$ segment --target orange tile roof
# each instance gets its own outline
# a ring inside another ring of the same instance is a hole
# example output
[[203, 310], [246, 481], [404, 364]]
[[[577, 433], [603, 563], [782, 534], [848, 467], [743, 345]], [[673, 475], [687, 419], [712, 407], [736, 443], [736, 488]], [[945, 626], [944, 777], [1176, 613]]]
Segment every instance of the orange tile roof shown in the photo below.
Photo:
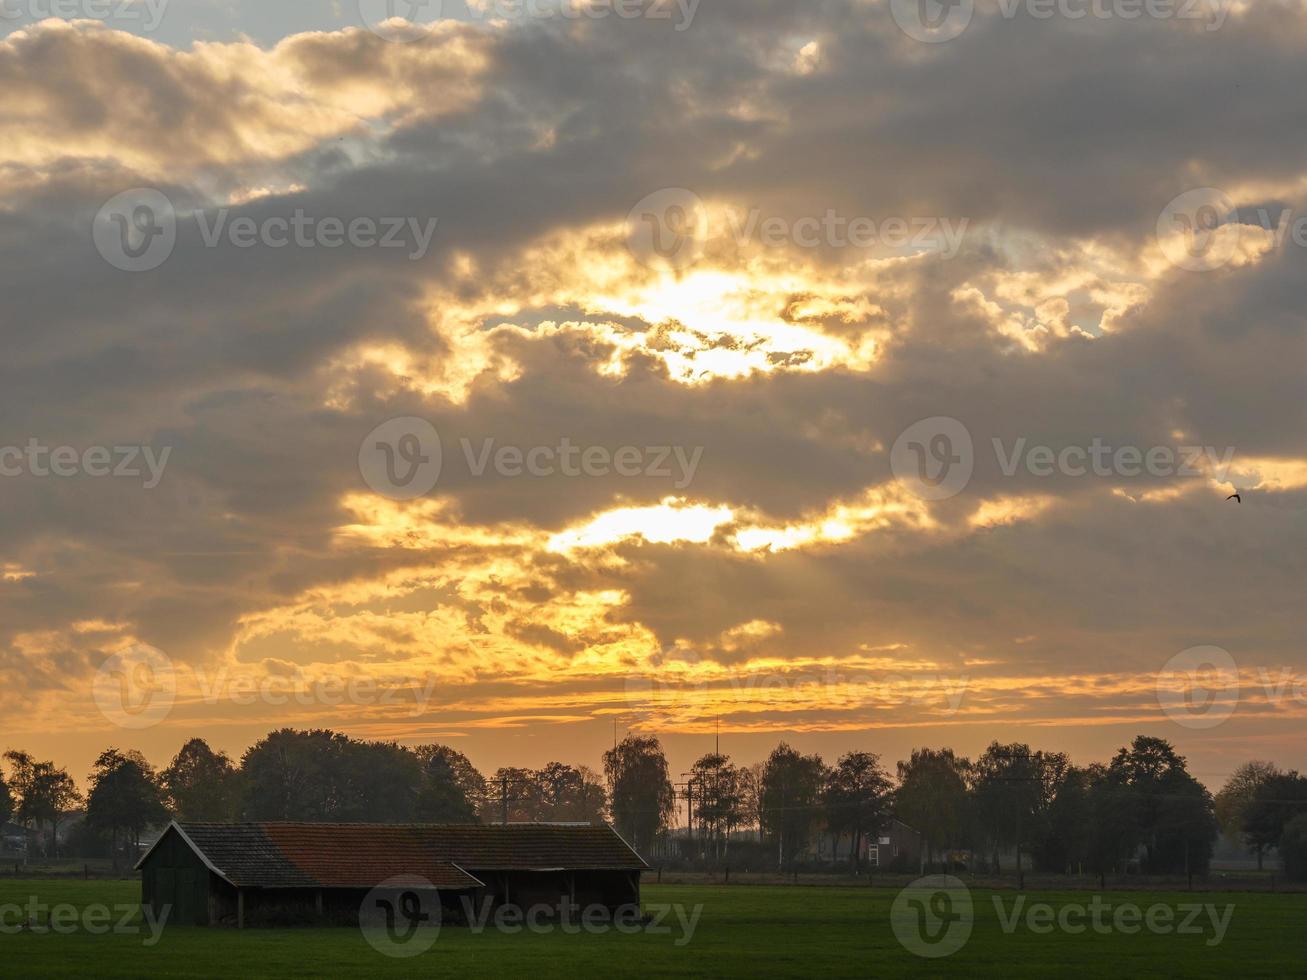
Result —
[[[211, 823], [174, 824], [208, 865], [233, 884], [243, 887], [290, 888], [370, 888], [396, 877], [410, 877], [410, 885], [426, 880], [436, 887], [459, 890], [479, 887], [478, 872], [509, 870], [643, 870], [647, 864], [607, 825], [514, 824], [504, 825], [411, 825], [272, 823], [219, 824]], [[138, 866], [148, 862], [148, 852]]]

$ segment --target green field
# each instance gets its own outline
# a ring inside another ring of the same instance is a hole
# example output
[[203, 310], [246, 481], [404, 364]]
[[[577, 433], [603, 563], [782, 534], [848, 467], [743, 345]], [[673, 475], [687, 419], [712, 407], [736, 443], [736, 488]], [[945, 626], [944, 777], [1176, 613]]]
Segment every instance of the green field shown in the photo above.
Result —
[[[46, 933], [0, 932], [0, 975], [7, 977], [343, 977], [432, 977], [458, 972], [483, 976], [814, 976], [1048, 976], [1053, 971], [1092, 976], [1133, 977], [1215, 976], [1280, 977], [1300, 973], [1307, 954], [1307, 895], [1108, 892], [1101, 899], [1108, 903], [1235, 906], [1221, 943], [1210, 945], [1215, 933], [1204, 915], [1202, 935], [1095, 933], [1032, 933], [1024, 921], [1013, 933], [1005, 933], [992, 897], [999, 896], [1009, 917], [1018, 893], [974, 891], [975, 927], [965, 947], [948, 958], [930, 962], [904, 951], [889, 924], [895, 890], [873, 888], [649, 885], [644, 892], [646, 906], [677, 903], [703, 910], [689, 944], [673, 916], [671, 934], [503, 934], [445, 927], [428, 952], [408, 960], [383, 957], [354, 929], [219, 930], [164, 928], [156, 945], [145, 947], [146, 934]], [[139, 900], [139, 884], [129, 881], [0, 880], [0, 905], [26, 905], [33, 896], [46, 905], [127, 905]], [[1027, 902], [1048, 902], [1055, 911], [1071, 903], [1088, 904], [1091, 892], [1029, 892]], [[11, 907], [4, 921], [10, 927], [18, 920]]]

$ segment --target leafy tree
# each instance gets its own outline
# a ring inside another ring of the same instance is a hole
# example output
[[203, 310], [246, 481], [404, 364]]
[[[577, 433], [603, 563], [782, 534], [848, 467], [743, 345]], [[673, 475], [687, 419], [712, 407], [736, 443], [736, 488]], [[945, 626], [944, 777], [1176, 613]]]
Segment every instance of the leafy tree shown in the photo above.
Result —
[[545, 806], [542, 787], [536, 773], [529, 768], [515, 767], [502, 767], [493, 774], [489, 782], [488, 795], [484, 810], [483, 819], [490, 823], [511, 822], [536, 822], [541, 820], [545, 811]]
[[421, 763], [414, 753], [394, 742], [347, 740], [342, 756], [338, 786], [339, 804], [334, 820], [349, 822], [409, 823], [416, 821], [417, 805], [424, 779]]
[[730, 762], [729, 757], [718, 753], [708, 753], [695, 762], [691, 769], [693, 786], [693, 815], [703, 843], [710, 844], [718, 857], [727, 851], [730, 833], [748, 819], [746, 804], [748, 790], [743, 772]]
[[783, 867], [795, 861], [808, 847], [814, 822], [817, 818], [826, 779], [826, 768], [819, 755], [803, 756], [784, 742], [770, 754], [764, 765], [761, 792], [764, 826], [778, 845], [778, 866]]
[[994, 865], [998, 867], [998, 848], [1016, 847], [1019, 861], [1022, 849], [1043, 836], [1046, 818], [1057, 786], [1070, 766], [1064, 754], [1046, 754], [1019, 743], [1004, 745], [994, 741], [975, 762], [970, 773], [975, 816], [981, 833], [994, 847]]
[[286, 729], [271, 733], [246, 751], [242, 761], [242, 810], [248, 820], [352, 821], [398, 823], [414, 821], [423, 778], [422, 764], [415, 754], [393, 743], [354, 741], [341, 734], [325, 730], [301, 731]]
[[1307, 881], [1307, 813], [1299, 813], [1287, 821], [1280, 836], [1279, 851], [1285, 873], [1290, 880], [1299, 882]]
[[896, 815], [923, 836], [922, 861], [933, 864], [935, 854], [942, 849], [946, 851], [961, 843], [965, 834], [968, 816], [967, 777], [971, 767], [969, 760], [957, 757], [951, 749], [921, 749], [913, 751], [908, 762], [898, 762], [899, 787], [895, 795]]
[[440, 823], [476, 823], [478, 811], [487, 797], [487, 785], [485, 779], [465, 755], [447, 746], [427, 745], [416, 748], [415, 754], [422, 766], [423, 780], [417, 804], [418, 820]]
[[1278, 847], [1286, 825], [1298, 815], [1307, 812], [1307, 778], [1294, 771], [1270, 776], [1264, 779], [1255, 791], [1252, 803], [1245, 813], [1243, 828], [1247, 839], [1254, 848]]
[[1215, 798], [1215, 815], [1223, 833], [1240, 838], [1256, 856], [1259, 871], [1263, 869], [1264, 845], [1252, 840], [1244, 832], [1244, 826], [1258, 789], [1270, 778], [1281, 774], [1277, 767], [1270, 762], [1252, 761], [1239, 766]]
[[1086, 796], [1088, 833], [1085, 848], [1090, 867], [1101, 875], [1117, 871], [1137, 852], [1141, 837], [1141, 818], [1137, 798], [1126, 783], [1110, 775], [1106, 766], [1095, 764], [1088, 767]]
[[1210, 794], [1187, 770], [1185, 759], [1165, 740], [1140, 735], [1128, 748], [1122, 748], [1107, 767], [1106, 779], [1127, 789], [1140, 841], [1146, 852], [1146, 868], [1150, 873], [1205, 872], [1217, 833], [1213, 801]]
[[9, 821], [14, 809], [14, 801], [10, 790], [4, 778], [2, 770], [0, 773], [0, 826]]
[[91, 788], [87, 801], [87, 822], [96, 830], [109, 832], [111, 849], [116, 866], [120, 851], [119, 842], [120, 832], [125, 834], [124, 845], [130, 845], [130, 854], [138, 854], [141, 831], [166, 820], [167, 811], [161, 798], [161, 792], [153, 769], [140, 753], [133, 751], [125, 753], [111, 747], [98, 757], [89, 778]]
[[58, 829], [66, 812], [79, 804], [82, 799], [73, 780], [64, 769], [55, 766], [53, 762], [38, 762], [28, 752], [10, 751], [4, 755], [11, 765], [11, 781], [18, 796], [18, 802], [15, 812], [18, 820], [29, 832], [38, 831], [43, 822], [50, 826], [51, 849], [56, 856], [58, 852]]
[[763, 763], [755, 763], [740, 772], [741, 809], [744, 821], [758, 829], [758, 841], [762, 843], [764, 822], [762, 791], [762, 780], [765, 767]]
[[29, 851], [34, 830], [34, 820], [31, 806], [27, 801], [31, 794], [31, 789], [35, 771], [35, 759], [31, 754], [20, 750], [9, 750], [4, 755], [4, 759], [9, 763], [11, 792], [12, 799], [11, 814], [15, 822], [24, 827], [27, 832]]
[[847, 833], [851, 836], [850, 861], [855, 871], [859, 869], [863, 836], [874, 837], [890, 822], [893, 786], [889, 774], [883, 768], [877, 755], [865, 752], [851, 752], [841, 757], [835, 767], [829, 771], [823, 797], [826, 810], [828, 827], [834, 834]]
[[226, 753], [214, 751], [203, 738], [193, 738], [187, 742], [159, 777], [166, 803], [178, 820], [224, 822], [235, 818], [239, 805], [239, 773]]
[[674, 809], [674, 792], [665, 755], [657, 737], [628, 735], [623, 741], [604, 754], [604, 773], [608, 785], [611, 813], [618, 832], [640, 853], [647, 853], [658, 833], [668, 826]]
[[559, 822], [602, 822], [606, 805], [607, 793], [597, 774], [583, 766], [576, 767], [556, 762], [552, 762], [534, 774], [541, 806], [539, 820]]
[[1087, 769], [1068, 766], [1052, 788], [1052, 795], [1045, 812], [1040, 835], [1034, 846], [1035, 859], [1043, 868], [1068, 874], [1090, 862], [1090, 841], [1092, 834], [1090, 807], [1091, 774]]

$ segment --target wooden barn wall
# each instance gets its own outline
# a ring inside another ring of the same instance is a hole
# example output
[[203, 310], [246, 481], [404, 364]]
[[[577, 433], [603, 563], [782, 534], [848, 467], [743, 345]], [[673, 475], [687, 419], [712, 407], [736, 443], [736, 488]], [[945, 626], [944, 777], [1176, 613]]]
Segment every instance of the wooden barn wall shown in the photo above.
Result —
[[162, 917], [167, 909], [167, 923], [178, 925], [208, 925], [210, 921], [210, 898], [212, 874], [203, 862], [174, 830], [166, 834], [149, 856], [142, 868], [142, 901], [152, 909], [154, 915]]

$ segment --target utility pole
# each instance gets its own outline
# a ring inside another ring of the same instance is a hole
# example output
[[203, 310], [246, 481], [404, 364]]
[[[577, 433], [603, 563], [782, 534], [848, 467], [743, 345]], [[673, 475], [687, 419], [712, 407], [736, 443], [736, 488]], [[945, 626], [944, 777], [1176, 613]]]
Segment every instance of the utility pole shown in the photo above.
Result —
[[501, 778], [501, 791], [502, 821], [503, 825], [508, 826], [508, 779], [506, 775]]

